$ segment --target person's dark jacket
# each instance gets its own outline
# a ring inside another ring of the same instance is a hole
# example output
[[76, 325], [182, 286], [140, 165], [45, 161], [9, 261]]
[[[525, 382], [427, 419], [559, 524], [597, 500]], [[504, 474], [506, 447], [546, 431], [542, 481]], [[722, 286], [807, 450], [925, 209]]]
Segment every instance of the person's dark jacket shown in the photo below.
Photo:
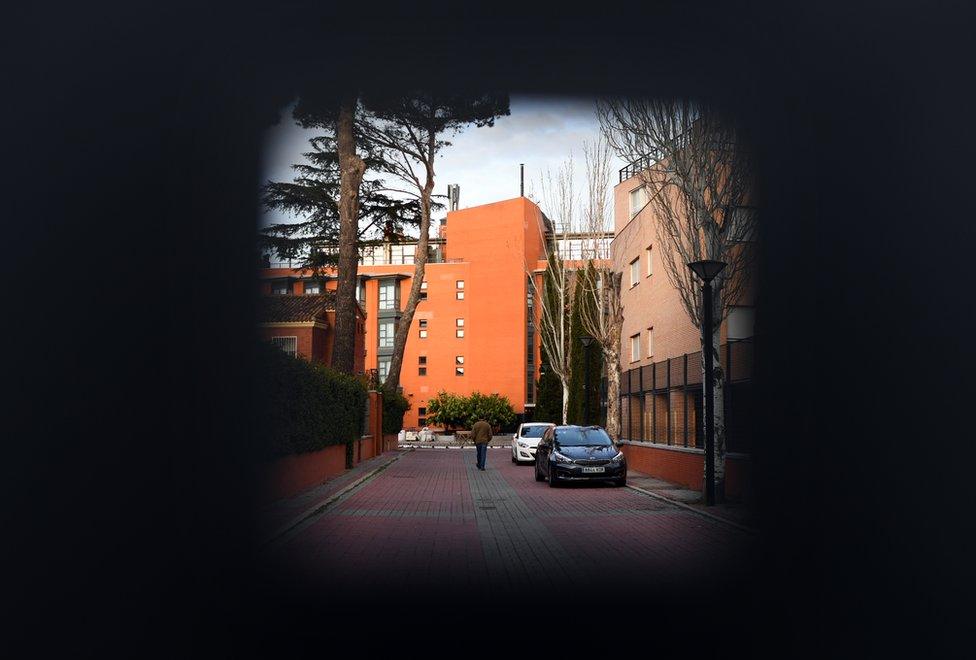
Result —
[[491, 426], [485, 420], [479, 420], [472, 426], [470, 438], [474, 444], [487, 444], [492, 438], [493, 434]]

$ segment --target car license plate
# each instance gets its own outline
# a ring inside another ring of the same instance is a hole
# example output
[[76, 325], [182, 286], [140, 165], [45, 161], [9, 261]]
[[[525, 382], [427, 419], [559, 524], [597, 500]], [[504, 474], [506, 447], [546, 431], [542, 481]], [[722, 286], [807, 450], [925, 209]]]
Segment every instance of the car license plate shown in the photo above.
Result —
[[583, 473], [601, 473], [605, 472], [605, 467], [583, 467], [582, 470]]

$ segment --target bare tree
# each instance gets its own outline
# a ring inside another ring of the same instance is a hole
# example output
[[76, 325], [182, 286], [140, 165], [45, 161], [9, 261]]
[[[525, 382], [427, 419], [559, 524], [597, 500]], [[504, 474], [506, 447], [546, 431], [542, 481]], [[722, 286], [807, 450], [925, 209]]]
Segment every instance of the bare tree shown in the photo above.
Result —
[[611, 184], [610, 147], [605, 140], [584, 143], [584, 159], [586, 172], [587, 192], [583, 213], [582, 223], [586, 267], [582, 274], [583, 294], [591, 298], [592, 304], [579, 304], [581, 322], [585, 332], [595, 338], [601, 347], [607, 380], [607, 415], [606, 430], [613, 439], [619, 439], [620, 343], [624, 316], [620, 292], [622, 274], [614, 270], [605, 238], [612, 225], [610, 194]]
[[540, 309], [540, 323], [539, 328], [542, 347], [548, 359], [548, 367], [558, 378], [562, 387], [562, 425], [567, 423], [569, 395], [569, 385], [571, 376], [570, 309], [573, 283], [572, 272], [567, 266], [561, 247], [567, 240], [576, 224], [576, 210], [578, 202], [573, 183], [574, 165], [571, 157], [554, 172], [547, 168], [542, 178], [541, 186], [543, 206], [554, 219], [551, 244], [546, 235], [541, 237], [547, 263], [546, 271], [541, 278], [541, 285], [537, 280], [534, 265], [525, 264], [527, 273]]
[[749, 148], [745, 148], [736, 126], [715, 107], [687, 100], [614, 99], [598, 102], [598, 114], [604, 136], [623, 159], [640, 164], [640, 179], [646, 188], [654, 215], [658, 243], [669, 281], [677, 289], [686, 312], [696, 327], [701, 328], [701, 288], [686, 264], [703, 259], [722, 261], [728, 265], [714, 281], [713, 320], [710, 345], [701, 348], [713, 352], [714, 376], [714, 453], [716, 498], [724, 497], [726, 434], [724, 420], [724, 379], [719, 352], [721, 323], [732, 305], [740, 299], [749, 283], [753, 250], [741, 244], [756, 235], [757, 215], [745, 211], [753, 193], [753, 165]]

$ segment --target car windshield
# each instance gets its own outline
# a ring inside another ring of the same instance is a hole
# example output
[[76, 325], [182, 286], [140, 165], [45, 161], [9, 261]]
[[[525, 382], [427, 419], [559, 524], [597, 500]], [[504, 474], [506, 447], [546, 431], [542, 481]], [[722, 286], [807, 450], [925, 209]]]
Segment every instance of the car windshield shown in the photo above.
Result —
[[562, 446], [612, 446], [613, 443], [607, 433], [601, 428], [569, 428], [557, 430], [555, 434], [556, 441]]
[[533, 426], [523, 426], [520, 432], [520, 437], [527, 438], [541, 438], [544, 432], [550, 427], [546, 425], [535, 425]]

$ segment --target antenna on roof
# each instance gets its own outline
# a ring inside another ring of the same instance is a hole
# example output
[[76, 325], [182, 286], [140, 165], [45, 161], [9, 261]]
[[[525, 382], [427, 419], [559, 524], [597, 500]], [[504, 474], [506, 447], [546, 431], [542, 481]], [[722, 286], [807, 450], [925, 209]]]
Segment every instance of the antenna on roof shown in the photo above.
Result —
[[459, 207], [459, 202], [460, 188], [459, 184], [449, 184], [447, 192], [448, 202], [448, 211], [457, 211]]

